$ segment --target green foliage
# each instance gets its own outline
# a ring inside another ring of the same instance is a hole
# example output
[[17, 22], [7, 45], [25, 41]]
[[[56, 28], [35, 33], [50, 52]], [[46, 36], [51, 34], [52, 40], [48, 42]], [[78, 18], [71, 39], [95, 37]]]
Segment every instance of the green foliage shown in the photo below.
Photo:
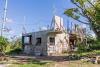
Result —
[[21, 38], [18, 38], [15, 42], [15, 48], [22, 48], [22, 43]]
[[73, 18], [74, 19], [79, 19], [81, 17], [75, 14], [74, 13], [74, 12], [78, 12], [78, 9], [76, 8], [72, 8], [65, 10], [64, 14], [65, 14]]
[[83, 43], [77, 42], [78, 51], [79, 53], [92, 51], [95, 50], [100, 50], [100, 41], [93, 37], [89, 35], [87, 35], [87, 38], [86, 43]]
[[11, 48], [12, 49], [20, 48], [21, 50], [22, 46], [22, 43], [21, 38], [19, 38], [17, 39], [12, 41], [11, 44], [12, 45]]
[[[93, 4], [91, 1], [92, 0], [71, 0], [71, 2], [77, 7], [73, 8], [70, 8], [65, 10], [64, 13], [66, 15], [69, 17], [73, 18], [73, 19], [85, 24], [87, 24], [89, 24], [91, 28], [97, 36], [97, 37], [100, 41], [100, 0], [96, 0], [98, 1]], [[80, 20], [80, 17], [85, 18], [85, 21], [84, 19]], [[86, 18], [88, 21], [88, 23], [87, 23]]]
[[6, 53], [7, 54], [18, 54], [22, 53], [22, 49], [18, 48], [14, 49], [13, 49]]
[[27, 62], [23, 64], [22, 62], [17, 64], [15, 63], [7, 67], [49, 67], [48, 64], [48, 63], [52, 63], [49, 61], [42, 61], [31, 58], [28, 58], [28, 60], [27, 58], [25, 62]]
[[89, 49], [94, 50], [99, 50], [100, 48], [100, 41], [97, 39], [91, 36], [87, 36], [87, 44]]
[[86, 0], [71, 0], [72, 3], [76, 3], [80, 4], [81, 8], [82, 7], [84, 6], [84, 2], [86, 2]]
[[5, 52], [7, 45], [9, 45], [9, 43], [7, 39], [8, 38], [5, 38], [1, 36], [0, 37], [0, 52]]
[[21, 38], [19, 38], [15, 40], [11, 41], [13, 42], [8, 41], [8, 39], [2, 36], [0, 36], [0, 52], [5, 53], [20, 53], [21, 52], [22, 44]]
[[[100, 41], [96, 40], [95, 40], [91, 42], [90, 46], [89, 46], [91, 50], [100, 50]], [[94, 42], [94, 43], [93, 44], [93, 42]]]
[[77, 45], [78, 49], [78, 53], [87, 52], [91, 51], [90, 50], [85, 44], [79, 43]]
[[9, 43], [11, 44], [7, 47], [11, 49], [9, 50], [8, 51], [7, 49], [6, 54], [18, 54], [22, 52], [22, 43], [21, 38], [17, 38], [19, 39], [13, 40], [13, 41]]
[[41, 65], [33, 64], [16, 64], [8, 66], [9, 67], [41, 67]]

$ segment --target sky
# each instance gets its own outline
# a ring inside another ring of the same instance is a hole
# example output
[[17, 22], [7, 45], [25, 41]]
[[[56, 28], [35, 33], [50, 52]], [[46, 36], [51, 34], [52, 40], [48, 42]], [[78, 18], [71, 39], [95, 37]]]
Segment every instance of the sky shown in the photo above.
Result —
[[[55, 14], [55, 15], [63, 17], [64, 22], [64, 26], [67, 27], [68, 22], [73, 22], [75, 21], [69, 18], [63, 14], [65, 9], [67, 9], [75, 6], [69, 1], [71, 0], [8, 0], [8, 4], [7, 13], [8, 23], [7, 21], [6, 25], [10, 30], [9, 34], [8, 32], [4, 34], [7, 35], [9, 37], [10, 37], [13, 35], [11, 34], [16, 35], [18, 36], [22, 34], [23, 31], [22, 26], [23, 28], [23, 24], [26, 30], [26, 32], [29, 32], [38, 31], [40, 27], [47, 27], [48, 25], [50, 26], [52, 19], [54, 11], [55, 10]], [[1, 28], [1, 24], [3, 16], [4, 8], [4, 6], [5, 0], [0, 0], [0, 22], [1, 20], [0, 24], [0, 28]], [[54, 9], [53, 7], [55, 7], [55, 9]]]

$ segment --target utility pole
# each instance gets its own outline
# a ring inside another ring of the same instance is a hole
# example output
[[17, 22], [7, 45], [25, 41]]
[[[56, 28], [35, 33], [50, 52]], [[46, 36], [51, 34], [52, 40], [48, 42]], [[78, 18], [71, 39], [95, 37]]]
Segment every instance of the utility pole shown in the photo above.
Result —
[[8, 0], [5, 0], [4, 10], [3, 19], [1, 30], [1, 36], [3, 36], [3, 32], [5, 29], [5, 25], [7, 21], [7, 12]]

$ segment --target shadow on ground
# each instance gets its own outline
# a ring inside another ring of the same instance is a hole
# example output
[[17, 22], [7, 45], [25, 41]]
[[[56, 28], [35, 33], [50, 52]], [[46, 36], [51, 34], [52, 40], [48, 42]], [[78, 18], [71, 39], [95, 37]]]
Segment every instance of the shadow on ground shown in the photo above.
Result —
[[[11, 58], [15, 59], [15, 60], [20, 60], [25, 62], [25, 61], [27, 62], [27, 61], [31, 61], [34, 60], [38, 62], [35, 62], [35, 63], [39, 63], [40, 61], [55, 61], [55, 62], [63, 62], [63, 61], [69, 61], [69, 60], [73, 60], [74, 61], [74, 60], [78, 60], [78, 57], [76, 57], [75, 59], [72, 59], [71, 57], [68, 56], [30, 56], [28, 55], [27, 57], [26, 55], [17, 55], [17, 56], [11, 56]], [[30, 60], [29, 60], [30, 59]], [[34, 63], [34, 62], [33, 62]], [[41, 63], [40, 64], [41, 64]]]

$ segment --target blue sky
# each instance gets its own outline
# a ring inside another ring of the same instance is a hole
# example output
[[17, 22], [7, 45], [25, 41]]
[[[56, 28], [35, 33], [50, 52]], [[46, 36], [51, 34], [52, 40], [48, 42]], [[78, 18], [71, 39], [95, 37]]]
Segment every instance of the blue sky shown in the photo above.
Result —
[[[55, 14], [59, 16], [63, 17], [64, 21], [64, 24], [67, 28], [68, 24], [67, 26], [67, 20], [69, 20], [71, 22], [75, 21], [71, 19], [64, 15], [63, 13], [66, 8], [74, 7], [70, 1], [71, 0], [8, 0], [8, 3], [7, 16], [11, 22], [9, 22], [5, 25], [12, 30], [11, 31], [10, 33], [14, 33], [14, 35], [20, 35], [22, 32], [22, 25], [25, 24], [26, 31], [28, 32], [37, 31], [39, 28], [40, 27], [46, 26], [51, 24], [51, 21], [53, 16], [53, 12], [54, 8], [53, 10], [53, 5], [55, 5], [55, 10], [56, 10]], [[2, 20], [4, 7], [4, 0], [0, 0], [0, 20]], [[24, 16], [26, 17], [25, 22], [24, 21]]]

